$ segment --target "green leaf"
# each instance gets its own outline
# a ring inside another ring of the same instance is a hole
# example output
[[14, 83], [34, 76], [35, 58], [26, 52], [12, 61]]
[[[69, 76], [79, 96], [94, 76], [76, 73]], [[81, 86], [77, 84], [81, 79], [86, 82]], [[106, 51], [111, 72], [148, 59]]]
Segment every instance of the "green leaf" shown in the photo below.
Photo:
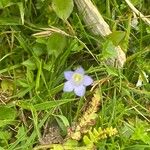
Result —
[[124, 150], [149, 150], [150, 147], [147, 145], [141, 145], [135, 144], [137, 145], [127, 147], [126, 146]]
[[[6, 141], [10, 139], [11, 135], [12, 134], [8, 131], [0, 131], [0, 138], [1, 140], [5, 140]], [[1, 149], [0, 148], [0, 150], [1, 150]]]
[[71, 139], [68, 138], [66, 142], [65, 140], [64, 146], [69, 147], [77, 147], [79, 143], [78, 142], [78, 141]]
[[64, 150], [63, 146], [58, 144], [57, 144], [53, 146], [53, 150]]
[[20, 18], [12, 17], [10, 18], [6, 17], [8, 18], [0, 17], [0, 25], [22, 25]]
[[98, 137], [95, 136], [92, 131], [89, 130], [88, 134], [89, 132], [89, 136], [92, 142], [94, 142], [98, 141]]
[[28, 59], [22, 63], [23, 65], [27, 67], [27, 68], [31, 70], [35, 70], [36, 68], [36, 67], [35, 63], [34, 58], [30, 58]]
[[9, 119], [7, 120], [11, 119], [9, 120], [14, 120], [16, 116], [16, 110], [12, 108], [10, 108], [6, 106], [2, 106], [4, 105], [0, 106], [0, 120], [5, 120]]
[[12, 96], [12, 98], [16, 98], [17, 96], [17, 98], [21, 98], [27, 94], [27, 93], [31, 91], [34, 86], [35, 82], [34, 82], [31, 84], [30, 85], [28, 88], [21, 88], [16, 95]]
[[9, 124], [13, 124], [14, 122], [13, 121], [15, 120], [7, 119], [5, 120], [0, 120], [0, 127], [3, 127]]
[[46, 45], [47, 41], [47, 39], [40, 37], [39, 36], [36, 40], [37, 43]]
[[52, 0], [52, 6], [58, 17], [62, 19], [63, 20], [67, 20], [68, 16], [69, 17], [73, 10], [74, 5], [73, 0], [64, 0], [66, 1], [60, 0]]
[[125, 32], [121, 31], [115, 31], [113, 32], [107, 36], [110, 41], [112, 41], [115, 46], [118, 46], [121, 41], [125, 38]]
[[31, 110], [33, 106], [34, 105], [30, 104], [30, 102], [22, 100], [18, 100], [20, 101], [16, 102], [16, 105], [24, 109]]
[[86, 134], [83, 138], [83, 143], [84, 141], [85, 145], [88, 145], [93, 144], [93, 140], [92, 142]]
[[17, 113], [16, 114], [16, 110], [12, 108], [6, 107], [8, 106], [2, 106], [4, 105], [0, 106], [0, 127], [4, 126], [8, 124], [12, 124], [12, 120], [13, 122], [15, 118]]
[[11, 1], [13, 0], [0, 0], [0, 9], [7, 7], [8, 7], [15, 4], [15, 3]]
[[49, 109], [54, 108], [69, 102], [74, 101], [74, 99], [62, 99], [64, 100], [49, 101], [48, 101], [41, 103], [33, 105], [29, 102], [24, 100], [20, 100], [15, 104], [18, 106], [24, 109], [31, 110], [33, 108], [35, 108], [36, 111], [46, 110]]
[[65, 99], [67, 100], [63, 99], [65, 100], [61, 100], [51, 101], [45, 102], [38, 104], [34, 105], [34, 106], [37, 111], [50, 109], [51, 108], [57, 107], [64, 104], [75, 100], [73, 99]]
[[56, 116], [56, 120], [59, 126], [62, 130], [63, 131], [62, 134], [65, 135], [67, 134], [67, 127], [71, 126], [69, 125], [69, 121], [68, 120], [65, 116], [61, 115], [54, 115]]
[[131, 0], [131, 3], [135, 6], [139, 5], [143, 2], [140, 0]]
[[102, 53], [103, 59], [114, 58], [117, 56], [117, 52], [114, 45], [112, 41], [107, 40], [104, 44], [103, 47]]
[[37, 56], [41, 56], [43, 54], [47, 54], [46, 47], [46, 43], [45, 45], [46, 41], [43, 45], [43, 43], [41, 44], [42, 43], [37, 43], [33, 46], [33, 50], [34, 52]]
[[63, 123], [66, 127], [70, 126], [69, 123], [68, 119], [64, 116], [62, 115], [54, 115], [59, 118], [60, 118]]
[[3, 91], [8, 91], [6, 90], [10, 91], [13, 91], [14, 87], [14, 86], [12, 81], [7, 79], [3, 79], [1, 83], [1, 87]]
[[48, 54], [54, 54], [56, 57], [62, 52], [66, 45], [66, 37], [65, 36], [58, 33], [53, 33], [49, 38], [47, 42], [47, 46]]
[[17, 4], [19, 8], [21, 19], [23, 25], [24, 23], [24, 10], [23, 3], [22, 2], [18, 2]]
[[118, 73], [116, 68], [114, 67], [108, 66], [110, 67], [106, 66], [105, 65], [107, 73], [110, 75], [114, 76], [118, 76]]
[[27, 132], [22, 124], [21, 128], [20, 126], [17, 132], [17, 135], [15, 137], [18, 139], [20, 139], [20, 141], [23, 141], [27, 139], [27, 134], [26, 136]]
[[131, 139], [136, 140], [140, 140], [144, 142], [146, 144], [150, 144], [150, 138], [147, 131], [146, 130], [146, 129], [145, 125], [146, 127], [144, 120], [143, 122], [139, 122], [139, 123], [136, 128], [134, 133], [131, 138]]

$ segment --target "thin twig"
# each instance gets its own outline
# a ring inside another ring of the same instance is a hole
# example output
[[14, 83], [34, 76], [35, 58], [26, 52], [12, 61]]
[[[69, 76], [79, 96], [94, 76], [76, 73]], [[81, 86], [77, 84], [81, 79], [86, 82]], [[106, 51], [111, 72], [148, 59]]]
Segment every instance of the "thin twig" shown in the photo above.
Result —
[[140, 11], [136, 9], [132, 3], [128, 0], [125, 0], [128, 5], [134, 13], [138, 15], [146, 24], [150, 25], [150, 20], [145, 17]]

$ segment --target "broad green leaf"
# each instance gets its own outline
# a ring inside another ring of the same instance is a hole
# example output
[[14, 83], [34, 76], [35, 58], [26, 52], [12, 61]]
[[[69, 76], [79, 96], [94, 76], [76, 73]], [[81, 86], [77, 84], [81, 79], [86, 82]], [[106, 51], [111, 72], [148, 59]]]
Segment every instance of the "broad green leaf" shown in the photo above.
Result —
[[65, 135], [67, 134], [67, 127], [71, 126], [69, 125], [69, 121], [68, 120], [65, 116], [61, 115], [54, 115], [56, 116], [56, 120], [58, 124], [62, 131], [62, 134]]
[[104, 44], [103, 46], [102, 55], [103, 59], [114, 58], [117, 56], [117, 52], [114, 45], [112, 41], [107, 40]]
[[22, 63], [22, 64], [28, 68], [28, 69], [35, 70], [36, 68], [36, 66], [33, 58], [30, 58], [28, 59]]
[[54, 54], [56, 57], [62, 52], [66, 45], [66, 37], [63, 35], [57, 33], [53, 33], [49, 38], [47, 42], [47, 46], [48, 54]]
[[0, 120], [10, 120], [8, 119], [13, 120], [14, 120], [16, 116], [16, 110], [12, 108], [10, 108], [6, 106], [1, 105], [0, 108]]
[[12, 108], [10, 108], [6, 106], [1, 105], [0, 108], [0, 127], [4, 126], [8, 124], [12, 124], [12, 120], [13, 122], [16, 116], [16, 110]]
[[67, 20], [68, 16], [69, 17], [73, 10], [73, 6], [74, 6], [73, 0], [64, 0], [66, 1], [62, 0], [52, 0], [52, 6], [58, 17], [62, 19], [63, 20]]
[[118, 46], [121, 41], [125, 38], [125, 32], [121, 31], [116, 31], [112, 32], [112, 33], [108, 35], [108, 39], [113, 42], [114, 45], [117, 46]]
[[147, 131], [146, 132], [146, 128], [144, 122], [140, 122], [137, 126], [134, 133], [131, 138], [134, 140], [140, 140], [144, 142], [146, 144], [150, 144], [150, 138]]
[[70, 126], [69, 123], [68, 119], [64, 116], [62, 115], [54, 115], [59, 118], [60, 118], [63, 123], [66, 127]]
[[33, 46], [33, 50], [34, 52], [37, 56], [41, 56], [42, 54], [46, 54], [47, 53], [46, 48], [46, 44], [45, 43], [43, 44], [37, 43]]

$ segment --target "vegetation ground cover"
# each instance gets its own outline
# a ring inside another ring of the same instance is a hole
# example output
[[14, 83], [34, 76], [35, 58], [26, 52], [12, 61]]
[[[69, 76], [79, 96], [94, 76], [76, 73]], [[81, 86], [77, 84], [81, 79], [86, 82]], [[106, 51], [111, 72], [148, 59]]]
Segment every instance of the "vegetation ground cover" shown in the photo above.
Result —
[[[96, 149], [105, 150], [150, 150], [150, 51], [150, 25], [144, 19], [148, 19], [150, 12], [150, 1], [146, 0], [132, 0], [131, 2], [145, 17], [137, 16], [125, 1], [115, 0], [91, 0], [110, 27], [112, 33], [105, 37], [93, 34], [83, 20], [83, 14], [78, 11], [75, 1], [71, 0], [1, 0], [0, 3], [0, 108], [0, 150], [32, 150], [45, 149], [60, 150], [64, 149], [77, 150], [92, 150]], [[64, 71], [73, 71], [80, 67], [84, 68], [85, 74], [91, 77], [94, 81], [91, 85], [86, 87], [86, 91], [84, 96], [78, 96], [73, 92], [63, 92], [65, 80]], [[118, 67], [116, 62], [112, 65], [109, 60], [117, 56], [115, 46], [120, 46], [123, 51], [126, 55], [126, 61], [122, 67]]]

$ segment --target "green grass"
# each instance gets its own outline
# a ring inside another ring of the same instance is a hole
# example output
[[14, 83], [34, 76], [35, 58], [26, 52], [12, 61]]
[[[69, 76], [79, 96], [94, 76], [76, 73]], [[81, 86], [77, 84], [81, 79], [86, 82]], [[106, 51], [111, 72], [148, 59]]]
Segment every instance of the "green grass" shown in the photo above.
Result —
[[[132, 12], [129, 8], [126, 3], [118, 0], [107, 1], [101, 0], [92, 0], [102, 14], [113, 32], [111, 36], [104, 38], [98, 36], [94, 36], [87, 28], [82, 19], [82, 15], [78, 13], [76, 6], [71, 4], [67, 6], [68, 11], [53, 10], [52, 5], [53, 0], [13, 0], [1, 0], [0, 5], [0, 150], [19, 150], [44, 149], [44, 148], [56, 150], [60, 149], [67, 149], [74, 150], [78, 149], [89, 150], [95, 149], [106, 150], [150, 150], [150, 94], [150, 47], [149, 43], [150, 33], [150, 27], [139, 18], [136, 28], [131, 27], [131, 22], [133, 18]], [[80, 98], [71, 93], [63, 93], [63, 86], [65, 81], [64, 76], [64, 71], [68, 70], [72, 70], [81, 65], [85, 70], [95, 81], [93, 85], [87, 88], [85, 96]], [[119, 44], [126, 54], [127, 59], [122, 69], [105, 64], [105, 59], [115, 55], [114, 46]], [[133, 4], [145, 15], [149, 15], [148, 1], [144, 0], [137, 1], [132, 0]], [[142, 81], [141, 87], [136, 87], [139, 77]], [[76, 130], [75, 126], [79, 126], [79, 130]], [[48, 30], [56, 30], [52, 33]], [[148, 79], [144, 76], [148, 74]], [[62, 142], [62, 138], [67, 140]], [[81, 133], [85, 130], [85, 134]], [[80, 140], [77, 140], [78, 135]], [[52, 135], [55, 137], [53, 140]]]

